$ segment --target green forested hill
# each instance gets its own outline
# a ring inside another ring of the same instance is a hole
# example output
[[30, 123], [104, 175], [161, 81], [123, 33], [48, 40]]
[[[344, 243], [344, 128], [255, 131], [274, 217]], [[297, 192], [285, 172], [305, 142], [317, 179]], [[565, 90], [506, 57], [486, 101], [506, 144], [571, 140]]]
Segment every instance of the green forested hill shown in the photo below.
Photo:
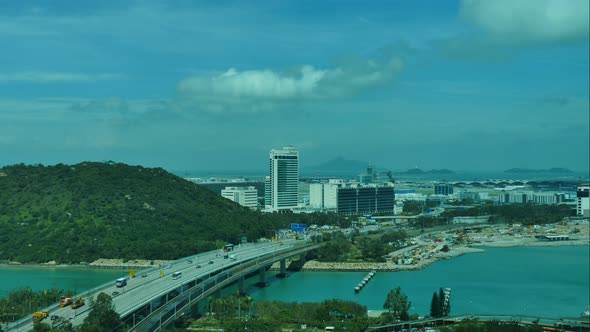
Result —
[[237, 241], [242, 235], [252, 239], [264, 236], [267, 232], [297, 221], [274, 215], [266, 215], [246, 209], [203, 188], [158, 168], [147, 168], [122, 164], [85, 162], [76, 165], [36, 166], [17, 165], [0, 168], [0, 260], [24, 262], [43, 262], [54, 260], [60, 263], [90, 262], [98, 258], [172, 259], [214, 248], [216, 240], [227, 241]]

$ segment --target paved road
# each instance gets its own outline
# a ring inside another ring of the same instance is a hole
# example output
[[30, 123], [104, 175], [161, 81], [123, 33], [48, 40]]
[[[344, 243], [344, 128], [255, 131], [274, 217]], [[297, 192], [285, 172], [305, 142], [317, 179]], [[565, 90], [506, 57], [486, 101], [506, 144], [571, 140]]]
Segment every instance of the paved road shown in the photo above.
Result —
[[[302, 241], [290, 240], [282, 240], [282, 242], [273, 242], [251, 243], [235, 247], [229, 255], [235, 255], [236, 259], [224, 258], [224, 254], [220, 249], [198, 255], [181, 259], [164, 265], [161, 269], [138, 271], [135, 278], [128, 279], [127, 287], [117, 288], [114, 281], [108, 286], [86, 297], [86, 305], [75, 310], [70, 307], [51, 309], [49, 315], [56, 315], [63, 319], [70, 320], [74, 326], [82, 324], [90, 309], [90, 299], [94, 299], [101, 291], [113, 296], [113, 302], [117, 311], [121, 316], [125, 316], [155, 299], [179, 287], [183, 284], [196, 278], [208, 276], [211, 272], [247, 261], [273, 252], [285, 250], [291, 248]], [[29, 331], [33, 329], [33, 325], [30, 315], [24, 319], [9, 326], [5, 331]], [[182, 272], [182, 276], [176, 280], [171, 277], [174, 272]], [[52, 320], [48, 318], [43, 321], [51, 324]], [[57, 324], [59, 320], [52, 322]]]

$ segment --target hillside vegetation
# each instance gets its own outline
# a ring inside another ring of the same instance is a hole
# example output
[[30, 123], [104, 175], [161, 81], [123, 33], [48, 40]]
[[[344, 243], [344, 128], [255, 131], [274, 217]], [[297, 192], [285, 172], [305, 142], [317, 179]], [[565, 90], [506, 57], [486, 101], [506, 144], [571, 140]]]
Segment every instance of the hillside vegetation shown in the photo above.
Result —
[[268, 215], [250, 210], [217, 195], [208, 190], [169, 173], [160, 168], [147, 168], [122, 164], [85, 162], [74, 165], [36, 166], [17, 165], [0, 168], [0, 260], [24, 262], [45, 262], [54, 260], [60, 263], [90, 262], [98, 258], [149, 259], [172, 259], [215, 248], [222, 241], [237, 242], [243, 235], [252, 240], [267, 235], [268, 231], [287, 226], [291, 222], [307, 222], [299, 219], [309, 217]]

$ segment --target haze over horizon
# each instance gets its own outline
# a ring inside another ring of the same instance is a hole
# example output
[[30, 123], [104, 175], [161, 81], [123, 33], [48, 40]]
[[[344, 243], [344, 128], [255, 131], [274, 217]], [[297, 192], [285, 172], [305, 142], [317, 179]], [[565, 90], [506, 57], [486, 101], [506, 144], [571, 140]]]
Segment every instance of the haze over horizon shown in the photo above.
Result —
[[0, 135], [0, 166], [22, 162], [49, 164], [107, 160], [175, 170], [266, 170], [269, 149], [293, 144], [301, 153], [301, 166], [316, 166], [339, 156], [397, 170], [414, 168], [486, 171], [513, 168], [547, 169], [557, 166], [588, 173], [590, 160], [589, 5], [587, 0], [422, 1], [364, 3], [301, 1], [243, 3], [228, 1], [217, 4], [183, 1], [170, 5], [149, 1], [80, 3], [67, 1], [41, 4], [31, 1], [0, 3]]

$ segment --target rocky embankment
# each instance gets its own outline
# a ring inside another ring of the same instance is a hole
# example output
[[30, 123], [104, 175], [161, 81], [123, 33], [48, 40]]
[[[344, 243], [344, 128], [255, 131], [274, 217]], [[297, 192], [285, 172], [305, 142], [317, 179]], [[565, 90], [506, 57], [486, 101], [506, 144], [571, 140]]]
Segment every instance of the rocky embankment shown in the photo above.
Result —
[[395, 271], [418, 270], [422, 269], [431, 264], [439, 260], [446, 259], [463, 255], [462, 254], [483, 252], [484, 250], [476, 248], [461, 247], [459, 248], [454, 248], [447, 252], [440, 252], [432, 257], [427, 259], [422, 260], [414, 264], [404, 265], [406, 264], [395, 264], [394, 262], [390, 261], [380, 263], [378, 262], [321, 262], [313, 260], [306, 262], [301, 271], [338, 271], [342, 272], [365, 271], [375, 270], [378, 271]]
[[[390, 258], [385, 262], [380, 263], [374, 262], [327, 262], [307, 261], [300, 270], [307, 271], [368, 271], [372, 270], [385, 271], [401, 271], [422, 269], [435, 262], [444, 259], [448, 259], [470, 253], [476, 253], [485, 251], [482, 247], [518, 247], [541, 246], [562, 246], [579, 245], [586, 246], [590, 245], [590, 231], [588, 223], [574, 224], [537, 226], [533, 228], [526, 228], [519, 226], [508, 226], [504, 225], [488, 226], [476, 233], [462, 234], [463, 242], [455, 241], [458, 237], [456, 232], [426, 234], [416, 239], [417, 244], [404, 248], [390, 254]], [[568, 235], [570, 240], [556, 241], [549, 241], [536, 238], [539, 234], [552, 235]], [[444, 247], [448, 247], [448, 251], [440, 250]], [[278, 263], [271, 268], [278, 269]]]
[[87, 265], [90, 267], [101, 268], [136, 268], [143, 269], [163, 265], [169, 262], [166, 260], [127, 260], [127, 261], [120, 259], [99, 259]]

